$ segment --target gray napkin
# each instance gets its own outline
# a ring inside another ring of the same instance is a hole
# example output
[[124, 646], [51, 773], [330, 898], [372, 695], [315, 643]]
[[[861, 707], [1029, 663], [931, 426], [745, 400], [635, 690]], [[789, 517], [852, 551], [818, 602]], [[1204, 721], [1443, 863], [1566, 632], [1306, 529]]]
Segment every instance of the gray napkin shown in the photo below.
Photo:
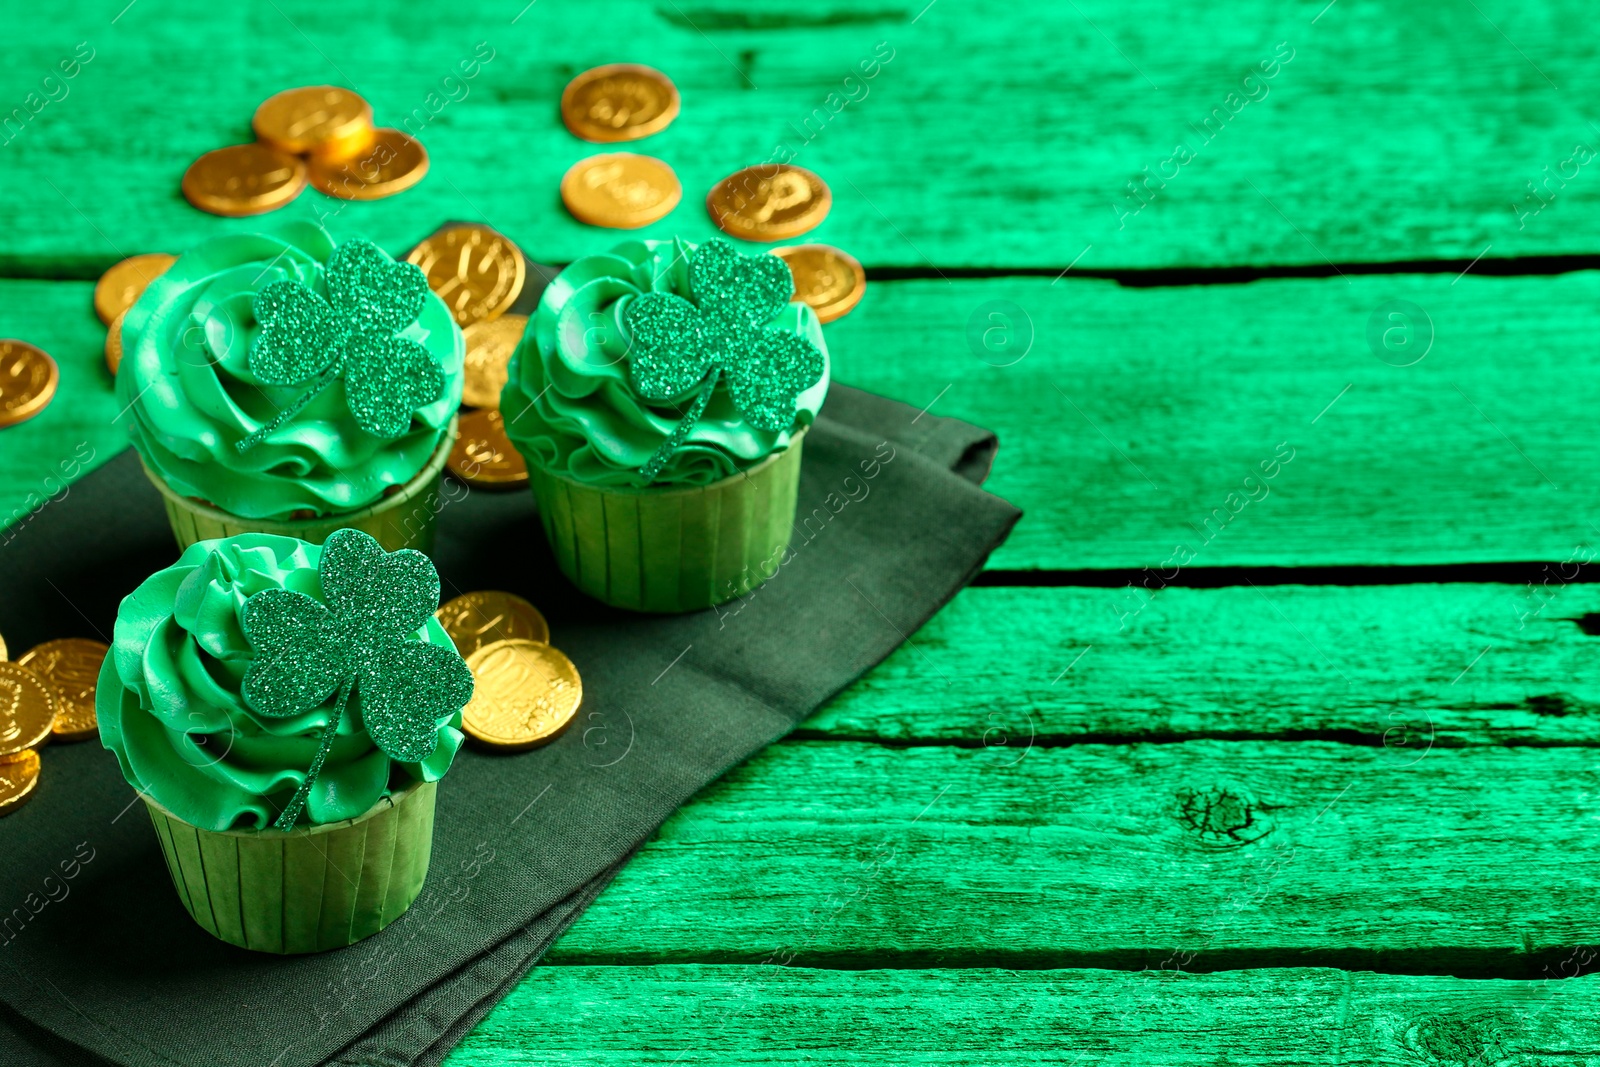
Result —
[[[553, 638], [584, 676], [585, 704], [572, 728], [548, 747], [515, 756], [464, 750], [439, 788], [433, 863], [421, 900], [389, 929], [348, 949], [287, 959], [250, 953], [211, 939], [185, 914], [170, 883], [149, 819], [109, 754], [93, 742], [48, 748], [39, 793], [0, 828], [0, 1064], [103, 1064], [198, 1067], [435, 1064], [534, 963], [662, 821], [706, 784], [781, 735], [891, 652], [970, 579], [1020, 516], [1015, 508], [978, 488], [997, 447], [987, 431], [836, 384], [806, 443], [794, 557], [746, 601], [691, 615], [653, 618], [609, 609], [576, 593], [555, 570], [527, 492], [472, 492], [442, 510], [436, 555], [447, 597], [474, 588], [501, 588], [525, 595], [548, 616]], [[177, 555], [159, 502], [130, 451], [84, 479], [0, 546], [0, 629], [15, 650], [55, 636], [108, 636], [119, 598]], [[67, 882], [58, 876], [61, 862], [93, 853]]]

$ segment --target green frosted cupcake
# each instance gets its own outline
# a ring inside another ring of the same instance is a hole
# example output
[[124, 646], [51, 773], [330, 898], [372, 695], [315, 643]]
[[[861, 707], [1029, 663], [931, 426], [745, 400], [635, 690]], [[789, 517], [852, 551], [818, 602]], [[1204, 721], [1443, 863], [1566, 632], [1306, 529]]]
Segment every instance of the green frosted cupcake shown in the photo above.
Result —
[[447, 772], [462, 742], [461, 711], [472, 693], [472, 676], [436, 618], [440, 580], [427, 558], [412, 550], [386, 554], [370, 536], [350, 528], [332, 534], [324, 546], [267, 533], [194, 543], [175, 564], [151, 576], [122, 602], [98, 685], [96, 708], [102, 740], [147, 805], [178, 894], [195, 921], [216, 937], [242, 947], [280, 953], [318, 951], [350, 944], [381, 929], [405, 911], [420, 892], [431, 852], [435, 783]]
[[335, 529], [351, 525], [373, 534], [387, 548], [431, 548], [441, 473], [450, 448], [463, 379], [464, 339], [449, 311], [413, 264], [396, 262], [364, 240], [336, 244], [324, 228], [301, 221], [264, 233], [227, 235], [209, 240], [184, 253], [125, 314], [117, 389], [134, 445], [150, 478], [161, 490], [179, 545], [245, 532], [270, 532], [320, 542]]
[[794, 282], [783, 260], [768, 254], [745, 257], [720, 238], [698, 246], [682, 241], [631, 241], [573, 263], [547, 287], [511, 362], [500, 404], [508, 436], [527, 462], [543, 525], [561, 570], [581, 589], [607, 603], [636, 610], [674, 612], [705, 608], [741, 596], [774, 573], [791, 538], [803, 436], [823, 402], [830, 376], [820, 322], [807, 304], [790, 302]]

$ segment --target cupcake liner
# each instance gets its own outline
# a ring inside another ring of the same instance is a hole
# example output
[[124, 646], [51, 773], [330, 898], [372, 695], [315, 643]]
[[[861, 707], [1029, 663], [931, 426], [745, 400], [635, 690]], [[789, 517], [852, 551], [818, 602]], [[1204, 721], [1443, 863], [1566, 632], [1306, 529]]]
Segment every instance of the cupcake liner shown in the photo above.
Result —
[[320, 545], [336, 529], [352, 527], [372, 535], [388, 552], [410, 547], [431, 555], [440, 502], [439, 483], [455, 436], [455, 419], [424, 469], [398, 491], [367, 507], [350, 513], [299, 520], [252, 519], [241, 517], [175, 492], [157, 473], [144, 465], [146, 475], [162, 494], [167, 514], [180, 550], [199, 541], [246, 533], [270, 533], [296, 537]]
[[315, 952], [347, 946], [378, 932], [405, 912], [419, 895], [427, 873], [432, 845], [436, 783], [420, 781], [387, 798], [356, 819], [290, 830], [203, 831], [172, 814], [146, 794], [144, 798], [179, 898], [190, 915], [208, 933], [238, 947], [284, 955]]
[[791, 539], [801, 462], [803, 431], [793, 436], [789, 447], [749, 469], [704, 487], [656, 489], [604, 488], [586, 485], [529, 464], [530, 482], [548, 538], [560, 570], [582, 591], [610, 605], [639, 611], [669, 613], [705, 609], [743, 595], [774, 574]]

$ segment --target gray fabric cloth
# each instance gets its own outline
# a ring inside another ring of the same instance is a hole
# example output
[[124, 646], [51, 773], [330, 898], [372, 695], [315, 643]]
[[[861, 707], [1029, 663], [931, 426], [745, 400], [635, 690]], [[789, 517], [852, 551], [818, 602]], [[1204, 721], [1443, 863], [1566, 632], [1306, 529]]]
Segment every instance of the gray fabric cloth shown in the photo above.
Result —
[[[109, 1063], [158, 1067], [311, 1067], [318, 1064], [432, 1066], [519, 980], [665, 818], [709, 782], [778, 737], [888, 654], [967, 582], [1013, 526], [1020, 512], [977, 487], [997, 447], [987, 431], [837, 385], [806, 443], [793, 558], [746, 601], [686, 616], [652, 617], [611, 610], [576, 593], [554, 568], [528, 493], [470, 492], [442, 510], [436, 554], [447, 597], [475, 588], [504, 588], [530, 598], [549, 619], [553, 640], [584, 676], [585, 704], [572, 728], [548, 747], [515, 756], [464, 750], [440, 787], [432, 868], [421, 900], [388, 930], [345, 950], [290, 959], [250, 953], [211, 939], [183, 912], [147, 817], [109, 753], [93, 742], [48, 748], [37, 796], [0, 824], [0, 919], [20, 908], [27, 918], [0, 943], [0, 1064], [34, 1067]], [[53, 636], [108, 636], [120, 596], [176, 555], [161, 506], [130, 451], [0, 538], [0, 631], [18, 651]], [[92, 849], [73, 877], [45, 896], [45, 876]]]

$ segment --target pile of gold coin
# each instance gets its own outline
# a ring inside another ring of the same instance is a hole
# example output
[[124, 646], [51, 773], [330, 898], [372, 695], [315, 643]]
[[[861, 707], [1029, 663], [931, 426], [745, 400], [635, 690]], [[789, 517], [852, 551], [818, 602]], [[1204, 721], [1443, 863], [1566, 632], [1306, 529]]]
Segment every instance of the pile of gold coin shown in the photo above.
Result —
[[5, 643], [0, 638], [0, 816], [11, 813], [24, 804], [38, 788], [42, 767], [39, 751], [46, 743], [80, 741], [98, 734], [95, 704], [97, 678], [109, 648], [100, 642], [76, 638], [50, 640], [34, 647], [15, 662], [8, 661]]
[[474, 675], [474, 695], [463, 711], [463, 729], [471, 738], [496, 750], [517, 751], [543, 745], [558, 736], [574, 718], [582, 702], [582, 682], [570, 659], [549, 644], [549, 629], [541, 614], [526, 600], [503, 591], [478, 591], [457, 596], [439, 608], [437, 616]]
[[127, 311], [138, 299], [151, 282], [166, 272], [177, 259], [173, 256], [162, 253], [149, 253], [129, 257], [115, 264], [102, 275], [95, 287], [93, 301], [96, 314], [108, 328], [104, 346], [105, 362], [112, 375], [116, 375], [122, 359], [122, 326]]
[[[705, 201], [711, 220], [726, 233], [743, 240], [765, 242], [790, 240], [815, 228], [828, 216], [832, 201], [831, 190], [817, 174], [789, 163], [770, 163], [741, 169], [714, 185]], [[660, 132], [680, 113], [681, 101], [675, 85], [660, 71], [633, 64], [609, 64], [583, 72], [567, 85], [561, 97], [561, 118], [570, 132], [584, 140], [603, 144], [635, 140]], [[579, 222], [608, 228], [637, 229], [660, 221], [681, 202], [683, 189], [673, 169], [659, 158], [631, 153], [606, 153], [579, 160], [565, 173], [560, 187], [563, 204]], [[867, 281], [859, 263], [844, 252], [826, 245], [807, 245], [776, 250], [795, 274], [796, 298], [811, 305], [824, 323], [848, 313], [860, 300]]]
[[422, 269], [432, 290], [443, 299], [462, 328], [466, 344], [462, 407], [458, 424], [458, 434], [446, 463], [453, 474], [470, 486], [491, 489], [520, 489], [528, 485], [528, 471], [522, 458], [506, 436], [499, 408], [500, 392], [507, 379], [507, 364], [527, 325], [527, 316], [507, 313], [523, 290], [526, 274], [526, 258], [513, 242], [484, 225], [449, 226], [420, 242], [406, 258]]
[[34, 345], [17, 339], [0, 339], [0, 429], [26, 421], [46, 408], [55, 395], [59, 382], [59, 369], [54, 359]]
[[421, 144], [399, 129], [374, 127], [372, 107], [354, 91], [332, 86], [309, 86], [282, 91], [261, 104], [252, 119], [255, 143], [229, 146], [203, 154], [188, 169], [182, 180], [183, 195], [197, 208], [220, 216], [241, 217], [269, 212], [292, 202], [309, 184], [328, 196], [351, 200], [373, 200], [393, 195], [420, 182], [428, 171], [429, 159]]

